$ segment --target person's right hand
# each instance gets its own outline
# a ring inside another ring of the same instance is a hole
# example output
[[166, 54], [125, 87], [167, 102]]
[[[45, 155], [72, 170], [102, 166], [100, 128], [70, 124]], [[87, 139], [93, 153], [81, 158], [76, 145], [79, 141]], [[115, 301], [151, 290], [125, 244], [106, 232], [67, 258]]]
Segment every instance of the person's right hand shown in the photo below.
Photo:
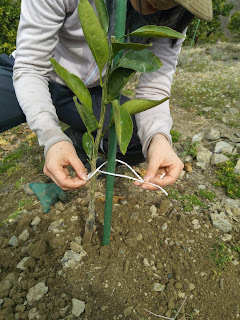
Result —
[[[67, 141], [60, 141], [49, 148], [46, 155], [45, 163], [43, 171], [45, 175], [49, 177], [63, 190], [70, 190], [80, 188], [86, 184], [87, 175], [87, 171], [83, 164], [77, 155], [74, 147], [71, 142]], [[69, 173], [68, 166], [71, 165], [77, 174], [72, 178]]]

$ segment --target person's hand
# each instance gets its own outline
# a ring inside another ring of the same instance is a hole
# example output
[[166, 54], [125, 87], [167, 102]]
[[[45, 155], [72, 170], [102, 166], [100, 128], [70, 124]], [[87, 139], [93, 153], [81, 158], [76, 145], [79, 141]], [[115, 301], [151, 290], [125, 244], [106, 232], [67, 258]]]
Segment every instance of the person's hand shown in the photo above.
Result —
[[[148, 160], [149, 164], [147, 170], [144, 180], [158, 185], [162, 187], [174, 184], [181, 172], [184, 166], [182, 162], [172, 148], [169, 142], [165, 136], [160, 134], [156, 134], [152, 139], [149, 146], [148, 151]], [[134, 185], [141, 185], [142, 189], [154, 190], [158, 190], [158, 188], [149, 184], [145, 183], [135, 182]], [[164, 172], [165, 175], [162, 179], [161, 177]]]
[[[44, 174], [51, 178], [62, 190], [70, 190], [80, 188], [86, 184], [87, 175], [87, 171], [83, 164], [77, 155], [74, 146], [68, 141], [60, 141], [49, 148], [47, 152], [45, 161], [45, 165], [43, 170]], [[77, 174], [72, 178], [69, 173], [68, 166], [71, 165]]]

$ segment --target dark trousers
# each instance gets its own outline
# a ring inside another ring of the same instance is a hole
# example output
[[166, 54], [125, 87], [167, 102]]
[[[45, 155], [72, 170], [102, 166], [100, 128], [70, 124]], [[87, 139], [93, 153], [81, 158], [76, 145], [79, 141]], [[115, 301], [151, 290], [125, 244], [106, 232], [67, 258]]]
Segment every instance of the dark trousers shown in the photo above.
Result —
[[[20, 107], [16, 98], [15, 92], [13, 87], [12, 76], [14, 62], [14, 58], [5, 54], [1, 54], [0, 57], [0, 133], [12, 128], [22, 123], [26, 122], [26, 118]], [[49, 88], [58, 117], [61, 121], [67, 124], [72, 128], [71, 133], [75, 132], [78, 137], [83, 135], [86, 129], [80, 117], [73, 101], [73, 94], [69, 88], [65, 86], [52, 82], [49, 82]], [[133, 165], [144, 161], [144, 158], [142, 154], [142, 148], [137, 135], [137, 131], [135, 117], [132, 117], [134, 126], [133, 135], [128, 148], [127, 152], [124, 157], [121, 153], [119, 147], [117, 147], [117, 158], [127, 162], [128, 163]], [[89, 88], [93, 103], [93, 112], [97, 119], [99, 119], [101, 102], [101, 88], [99, 87]], [[106, 119], [105, 118], [104, 128], [110, 123], [110, 106], [107, 106]], [[108, 147], [108, 131], [103, 140], [103, 148], [107, 153]], [[122, 94], [120, 104], [125, 102], [130, 99], [123, 95]], [[75, 141], [73, 141], [75, 148], [79, 148]]]

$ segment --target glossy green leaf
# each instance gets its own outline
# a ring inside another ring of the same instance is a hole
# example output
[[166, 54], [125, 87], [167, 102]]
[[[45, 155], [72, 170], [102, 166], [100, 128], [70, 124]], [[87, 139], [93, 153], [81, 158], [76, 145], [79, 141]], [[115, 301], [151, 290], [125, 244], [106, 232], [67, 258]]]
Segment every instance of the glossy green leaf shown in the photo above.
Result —
[[93, 8], [88, 0], [80, 0], [78, 7], [78, 12], [80, 20], [84, 35], [89, 47], [98, 66], [99, 70], [100, 77], [100, 81], [102, 84], [102, 78], [101, 74], [104, 67], [106, 63], [108, 58], [109, 50], [108, 42], [106, 34], [101, 25], [98, 18], [95, 13]]
[[152, 46], [152, 44], [147, 44], [129, 43], [122, 43], [115, 41], [113, 43], [112, 41], [113, 56], [115, 56], [119, 51], [124, 50], [132, 50], [139, 51], [147, 48]]
[[132, 69], [139, 72], [153, 72], [159, 69], [162, 65], [160, 59], [149, 50], [145, 49], [140, 51], [135, 51], [131, 50], [127, 52], [119, 62], [116, 67], [120, 67], [130, 69]]
[[143, 111], [145, 111], [154, 107], [164, 102], [170, 98], [168, 97], [165, 98], [161, 100], [154, 100], [136, 99], [130, 100], [121, 105], [129, 112], [129, 114], [133, 115]]
[[77, 101], [77, 97], [73, 97], [73, 99], [74, 101], [79, 114], [86, 128], [89, 133], [92, 132], [96, 130], [98, 126], [98, 124], [97, 120], [93, 114], [93, 112], [89, 111], [89, 109], [83, 105], [82, 105]]
[[113, 100], [112, 104], [113, 108], [113, 114], [115, 125], [117, 138], [120, 149], [123, 154], [127, 153], [126, 152], [132, 136], [133, 128], [133, 123], [130, 115], [127, 110], [120, 105], [119, 104], [117, 100]]
[[82, 139], [82, 143], [84, 150], [86, 153], [89, 159], [91, 160], [93, 152], [94, 141], [93, 137], [90, 133], [86, 132], [85, 132]]
[[148, 25], [137, 29], [130, 33], [129, 36], [135, 36], [153, 38], [168, 38], [172, 39], [185, 38], [182, 34], [168, 27], [164, 27], [152, 25]]
[[130, 79], [135, 73], [135, 71], [131, 69], [122, 68], [118, 68], [114, 70], [113, 70], [111, 74], [110, 74], [107, 91], [107, 96], [108, 102], [109, 102], [116, 98], [116, 97], [120, 92], [123, 87], [127, 84]]
[[94, 0], [94, 1], [97, 11], [100, 23], [106, 35], [107, 35], [108, 32], [109, 20], [107, 9], [105, 4], [104, 0]]
[[56, 73], [62, 78], [72, 92], [76, 95], [80, 102], [86, 106], [89, 110], [92, 110], [92, 99], [89, 91], [85, 85], [81, 80], [80, 78], [75, 75], [71, 73], [59, 64], [55, 59], [51, 58], [50, 59], [50, 60]]

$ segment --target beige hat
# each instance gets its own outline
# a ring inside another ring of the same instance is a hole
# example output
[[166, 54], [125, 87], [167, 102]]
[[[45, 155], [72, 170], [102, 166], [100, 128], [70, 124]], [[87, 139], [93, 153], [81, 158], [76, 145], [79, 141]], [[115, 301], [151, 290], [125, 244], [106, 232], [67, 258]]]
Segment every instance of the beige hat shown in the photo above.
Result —
[[212, 10], [212, 0], [174, 0], [185, 8], [195, 16], [199, 18], [208, 22], [212, 20], [213, 11]]

